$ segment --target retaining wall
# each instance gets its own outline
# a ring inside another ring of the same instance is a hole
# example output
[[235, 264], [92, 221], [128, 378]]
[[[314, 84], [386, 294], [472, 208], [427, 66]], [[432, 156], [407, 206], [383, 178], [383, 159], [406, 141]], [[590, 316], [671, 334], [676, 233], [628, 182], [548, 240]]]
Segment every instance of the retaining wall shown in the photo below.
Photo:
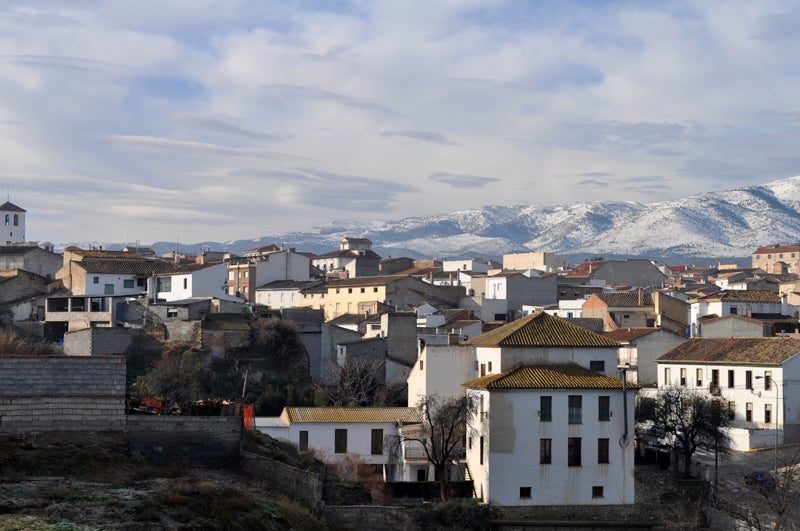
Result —
[[242, 417], [224, 416], [214, 417], [128, 415], [127, 430], [130, 455], [155, 463], [176, 463], [197, 464], [207, 466], [235, 466], [239, 464], [239, 452], [242, 434]]
[[406, 508], [393, 506], [325, 506], [322, 511], [323, 516], [338, 529], [353, 529], [358, 530], [367, 529], [377, 531], [391, 531], [409, 529], [409, 520]]
[[287, 465], [269, 458], [264, 457], [242, 449], [240, 453], [242, 470], [251, 475], [267, 480], [272, 488], [307, 503], [316, 509], [321, 506], [322, 500], [323, 485], [319, 474]]

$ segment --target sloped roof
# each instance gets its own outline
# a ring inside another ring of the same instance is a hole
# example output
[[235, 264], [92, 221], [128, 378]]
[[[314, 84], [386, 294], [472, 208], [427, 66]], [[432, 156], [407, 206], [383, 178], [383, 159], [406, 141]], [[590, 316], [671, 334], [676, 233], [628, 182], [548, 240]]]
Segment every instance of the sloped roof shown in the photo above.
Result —
[[698, 300], [707, 301], [738, 302], [757, 302], [780, 303], [781, 299], [780, 295], [771, 291], [759, 290], [725, 290], [698, 298]]
[[302, 290], [319, 285], [323, 285], [325, 281], [319, 280], [277, 280], [255, 288], [260, 291], [271, 290], [286, 290], [291, 289]]
[[478, 336], [464, 344], [481, 347], [619, 347], [619, 344], [559, 317], [552, 316], [540, 310], [527, 316]]
[[415, 423], [421, 423], [419, 412], [416, 408], [406, 407], [345, 408], [339, 407], [285, 407], [281, 416], [294, 423], [388, 423], [392, 422]]
[[641, 293], [641, 304], [639, 301], [639, 290], [634, 291], [616, 292], [592, 294], [599, 298], [610, 307], [633, 307], [654, 306], [652, 294], [644, 292]]
[[[623, 383], [621, 379], [606, 376], [592, 371], [573, 363], [566, 364], [538, 365], [521, 366], [502, 373], [481, 377], [463, 384], [466, 387], [474, 389], [499, 390], [508, 389], [623, 389]], [[628, 388], [639, 388], [629, 384]]]
[[343, 249], [317, 255], [311, 260], [344, 257], [349, 257], [364, 260], [368, 259], [371, 260], [380, 260], [381, 256], [371, 250], [357, 249]]
[[714, 363], [727, 364], [778, 365], [800, 352], [800, 339], [770, 337], [772, 338], [696, 338], [690, 339], [683, 344], [658, 358], [656, 362]]
[[124, 259], [93, 259], [91, 260], [82, 260], [73, 264], [84, 269], [87, 273], [102, 274], [116, 274], [149, 275], [164, 272], [172, 266], [168, 263], [161, 261], [141, 259], [136, 260]]
[[772, 246], [762, 247], [755, 251], [753, 254], [768, 254], [790, 252], [800, 252], [800, 244], [796, 244], [792, 245], [776, 245]]
[[590, 261], [586, 261], [575, 266], [572, 270], [565, 272], [562, 276], [567, 278], [586, 277], [592, 274], [600, 267], [606, 263], [606, 260], [594, 260]]
[[27, 211], [18, 206], [8, 201], [0, 205], [0, 211], [24, 212], [26, 212]]
[[118, 259], [141, 260], [145, 258], [144, 256], [136, 252], [128, 251], [114, 251], [94, 249], [85, 250], [77, 247], [72, 246], [67, 248], [64, 250], [84, 259]]
[[196, 263], [184, 265], [177, 267], [172, 267], [167, 270], [163, 271], [162, 274], [167, 275], [174, 275], [189, 274], [196, 271], [212, 267], [217, 266], [224, 263], [221, 261], [215, 261], [217, 262], [200, 263]]
[[632, 328], [622, 328], [604, 333], [604, 337], [617, 342], [630, 342], [660, 330], [659, 328], [648, 328], [644, 327]]

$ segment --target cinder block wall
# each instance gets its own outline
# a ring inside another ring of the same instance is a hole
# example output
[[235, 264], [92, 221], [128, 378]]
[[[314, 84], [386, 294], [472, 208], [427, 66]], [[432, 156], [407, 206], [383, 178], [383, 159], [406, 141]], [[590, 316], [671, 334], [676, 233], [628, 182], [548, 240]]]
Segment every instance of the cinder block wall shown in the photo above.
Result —
[[239, 451], [242, 434], [242, 417], [204, 417], [129, 415], [127, 422], [128, 443], [131, 455], [140, 457], [148, 461], [159, 463], [176, 463], [199, 464], [207, 466], [234, 466], [239, 464]]
[[140, 342], [142, 333], [139, 329], [119, 328], [95, 328], [66, 333], [64, 339], [64, 351], [66, 355], [76, 356], [103, 355], [121, 355], [136, 347]]
[[0, 356], [0, 433], [55, 431], [106, 431], [125, 430], [125, 384], [126, 372], [125, 359], [119, 356], [76, 357], [47, 356]]

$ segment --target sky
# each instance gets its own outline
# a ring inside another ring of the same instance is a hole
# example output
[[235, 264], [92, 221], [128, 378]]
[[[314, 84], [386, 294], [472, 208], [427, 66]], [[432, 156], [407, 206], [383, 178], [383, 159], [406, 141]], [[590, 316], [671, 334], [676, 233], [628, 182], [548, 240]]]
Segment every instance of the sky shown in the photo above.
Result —
[[800, 5], [796, 2], [736, 0], [723, 2], [390, 0], [340, 1], [239, 0], [31, 1], [4, 0], [0, 8], [0, 185], [11, 202], [27, 210], [27, 240], [129, 242], [179, 241], [185, 243], [255, 238], [347, 220], [371, 223], [492, 205], [553, 204], [583, 201], [662, 201], [698, 193], [759, 184], [800, 175]]

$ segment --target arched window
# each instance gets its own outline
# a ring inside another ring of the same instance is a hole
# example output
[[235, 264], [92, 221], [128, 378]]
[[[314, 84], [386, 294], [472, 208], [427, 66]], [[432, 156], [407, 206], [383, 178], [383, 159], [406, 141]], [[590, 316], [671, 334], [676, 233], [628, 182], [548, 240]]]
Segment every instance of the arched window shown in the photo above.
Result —
[[5, 216], [5, 225], [8, 226], [10, 222], [10, 217], [7, 213]]
[[18, 214], [15, 214], [14, 217], [14, 226], [18, 226], [19, 224], [19, 218]]

